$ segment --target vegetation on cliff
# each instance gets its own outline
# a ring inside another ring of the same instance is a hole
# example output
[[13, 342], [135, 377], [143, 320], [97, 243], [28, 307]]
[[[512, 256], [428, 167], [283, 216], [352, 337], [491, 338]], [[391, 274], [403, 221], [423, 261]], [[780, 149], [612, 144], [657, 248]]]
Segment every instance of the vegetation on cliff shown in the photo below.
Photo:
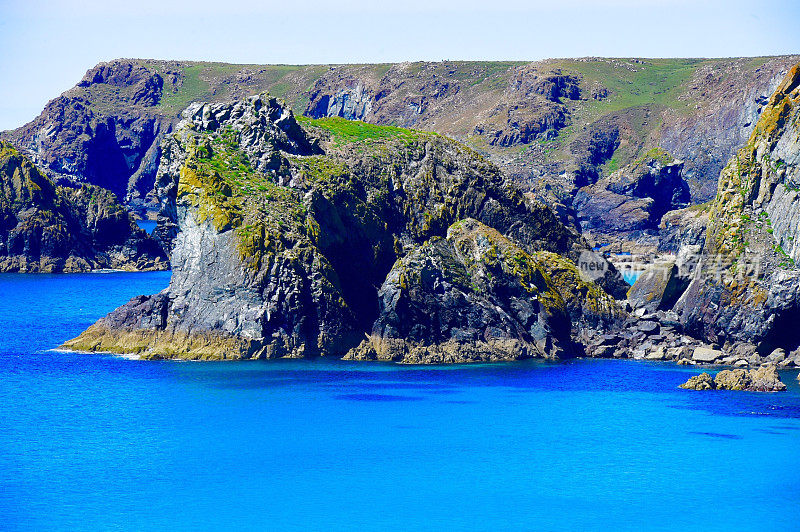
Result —
[[0, 270], [20, 272], [61, 272], [86, 271], [97, 268], [113, 268], [131, 270], [168, 269], [168, 263], [160, 248], [131, 219], [126, 209], [118, 203], [113, 194], [99, 187], [86, 185], [70, 188], [57, 186], [28, 159], [8, 144], [0, 142]]
[[[181, 229], [175, 242], [173, 279], [169, 298], [144, 314], [167, 316], [162, 322], [142, 326], [124, 306], [68, 345], [73, 348], [104, 349], [117, 338], [125, 349], [138, 348], [147, 356], [208, 356], [190, 346], [186, 331], [202, 332], [208, 337], [239, 338], [245, 346], [233, 353], [223, 340], [217, 357], [254, 357], [343, 355], [370, 330], [379, 313], [378, 290], [397, 260], [446, 235], [450, 226], [462, 219], [473, 217], [519, 247], [517, 271], [522, 280], [537, 274], [560, 287], [542, 289], [543, 307], [566, 316], [568, 332], [571, 318], [609, 311], [613, 299], [592, 283], [579, 282], [572, 260], [587, 246], [577, 234], [563, 226], [547, 207], [526, 197], [493, 165], [465, 146], [435, 134], [328, 119], [297, 121], [276, 99], [260, 96], [229, 104], [190, 106], [179, 129], [165, 140], [159, 180], [166, 190], [175, 190], [174, 207]], [[621, 290], [622, 280], [612, 268], [601, 282], [611, 290]], [[119, 340], [130, 335], [151, 338], [145, 344]], [[174, 339], [187, 349], [169, 346]], [[535, 263], [538, 274], [524, 269]]]
[[800, 65], [796, 65], [788, 74], [771, 97], [748, 142], [727, 165], [720, 175], [717, 196], [712, 206], [704, 250], [698, 273], [677, 305], [686, 327], [695, 334], [719, 341], [744, 341], [759, 345], [759, 352], [767, 354], [776, 347], [792, 350], [800, 345], [800, 336], [792, 324], [800, 314], [800, 303], [796, 297], [800, 273], [795, 262], [800, 256], [795, 242], [800, 224], [797, 184], [800, 180], [798, 131], [800, 110]]

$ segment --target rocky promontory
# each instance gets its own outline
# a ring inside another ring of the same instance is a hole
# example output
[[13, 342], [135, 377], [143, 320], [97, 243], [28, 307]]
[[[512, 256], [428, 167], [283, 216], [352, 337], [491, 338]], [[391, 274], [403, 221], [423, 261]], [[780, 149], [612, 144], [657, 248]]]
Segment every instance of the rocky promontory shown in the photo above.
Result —
[[625, 285], [615, 268], [599, 257], [597, 282], [581, 280], [576, 265], [582, 253], [590, 253], [586, 242], [574, 231], [564, 226], [547, 206], [526, 197], [497, 167], [461, 144], [435, 134], [331, 118], [299, 121], [278, 101], [263, 95], [228, 103], [191, 105], [178, 128], [164, 140], [157, 184], [161, 191], [163, 239], [173, 239], [173, 276], [169, 287], [159, 295], [139, 297], [102, 319], [64, 347], [80, 350], [134, 353], [145, 358], [221, 359], [327, 356], [392, 359], [407, 362], [457, 362], [558, 356], [589, 328], [619, 323], [625, 315], [612, 296], [624, 297]]
[[0, 272], [78, 272], [105, 268], [129, 270], [166, 270], [169, 264], [159, 245], [137, 226], [128, 213], [111, 192], [92, 185], [57, 186], [28, 159], [8, 144], [0, 142]]

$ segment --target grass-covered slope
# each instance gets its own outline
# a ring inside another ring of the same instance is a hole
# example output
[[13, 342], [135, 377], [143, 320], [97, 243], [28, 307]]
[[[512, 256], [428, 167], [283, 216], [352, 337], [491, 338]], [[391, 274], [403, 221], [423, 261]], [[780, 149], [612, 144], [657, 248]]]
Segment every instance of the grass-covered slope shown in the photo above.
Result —
[[735, 151], [744, 144], [775, 81], [797, 58], [773, 57], [738, 59], [564, 59], [533, 62], [424, 62], [368, 65], [242, 65], [180, 61], [122, 60], [104, 63], [90, 70], [77, 86], [50, 102], [39, 117], [20, 129], [2, 134], [16, 145], [32, 152], [47, 172], [103, 186], [137, 207], [153, 206], [152, 188], [162, 137], [189, 103], [200, 101], [219, 102], [265, 92], [284, 99], [296, 114], [319, 118], [331, 116], [437, 132], [462, 141], [503, 167], [520, 183], [551, 203], [570, 205], [574, 188], [595, 181], [636, 160], [653, 147], [662, 147], [685, 162], [685, 172], [695, 203], [713, 198], [719, 171]]

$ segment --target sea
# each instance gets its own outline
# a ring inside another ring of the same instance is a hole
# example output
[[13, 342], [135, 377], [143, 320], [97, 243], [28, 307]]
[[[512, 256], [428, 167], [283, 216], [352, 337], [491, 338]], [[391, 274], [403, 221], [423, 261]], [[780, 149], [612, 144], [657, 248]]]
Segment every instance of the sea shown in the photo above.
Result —
[[154, 293], [168, 285], [169, 272], [141, 273], [116, 272], [60, 275], [0, 274], [0, 529], [6, 530], [578, 530], [800, 530], [800, 388], [795, 370], [780, 374], [790, 389], [784, 393], [696, 392], [677, 388], [699, 369], [665, 363], [618, 360], [580, 360], [427, 367], [321, 359], [235, 362], [138, 361], [112, 355], [63, 352], [55, 348], [134, 295]]

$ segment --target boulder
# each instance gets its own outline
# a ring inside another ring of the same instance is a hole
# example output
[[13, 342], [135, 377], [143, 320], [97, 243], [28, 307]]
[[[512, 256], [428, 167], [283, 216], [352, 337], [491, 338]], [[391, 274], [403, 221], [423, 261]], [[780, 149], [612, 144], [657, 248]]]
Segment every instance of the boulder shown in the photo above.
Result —
[[692, 354], [692, 358], [695, 362], [706, 363], [712, 363], [723, 357], [725, 355], [722, 351], [714, 349], [707, 347], [696, 347]]
[[750, 374], [752, 381], [749, 389], [752, 391], [784, 391], [788, 387], [781, 381], [779, 373], [774, 365], [768, 364], [760, 367], [755, 370], [751, 369]]
[[679, 274], [679, 269], [673, 261], [652, 264], [637, 280], [629, 290], [627, 296], [629, 302], [635, 309], [644, 309], [645, 312], [652, 313], [657, 311], [670, 309], [678, 299], [688, 284], [688, 279], [682, 278]]
[[718, 373], [715, 378], [715, 384], [717, 389], [724, 390], [746, 390], [753, 383], [748, 370], [742, 369], [735, 369], [733, 370], [723, 370]]
[[680, 385], [679, 388], [694, 390], [711, 390], [715, 389], [715, 382], [711, 375], [704, 372], [699, 375], [689, 378], [685, 383]]

